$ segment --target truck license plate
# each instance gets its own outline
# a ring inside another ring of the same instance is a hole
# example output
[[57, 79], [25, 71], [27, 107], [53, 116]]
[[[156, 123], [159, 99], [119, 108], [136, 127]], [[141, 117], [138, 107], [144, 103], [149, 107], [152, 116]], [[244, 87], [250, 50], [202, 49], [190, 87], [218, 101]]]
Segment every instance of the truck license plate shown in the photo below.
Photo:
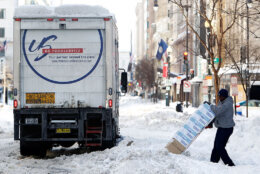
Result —
[[26, 118], [25, 120], [25, 124], [38, 124], [38, 118]]
[[26, 104], [54, 104], [55, 102], [55, 93], [26, 93]]
[[57, 128], [56, 131], [56, 133], [71, 133], [71, 129], [67, 128]]

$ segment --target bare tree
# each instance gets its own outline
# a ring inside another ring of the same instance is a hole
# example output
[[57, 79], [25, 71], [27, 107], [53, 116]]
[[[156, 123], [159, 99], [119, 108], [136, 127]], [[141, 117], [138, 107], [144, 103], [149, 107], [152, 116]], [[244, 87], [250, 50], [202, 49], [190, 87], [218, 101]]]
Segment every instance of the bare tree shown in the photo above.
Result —
[[[248, 86], [249, 88], [249, 82], [255, 83], [253, 82], [258, 78], [257, 75], [259, 72], [259, 65], [256, 63], [260, 63], [260, 49], [259, 38], [258, 34], [260, 33], [260, 21], [259, 17], [260, 13], [260, 4], [256, 5], [250, 9], [249, 13], [248, 7], [246, 3], [241, 3], [241, 8], [238, 12], [240, 19], [240, 23], [236, 22], [237, 31], [241, 31], [240, 35], [235, 30], [229, 32], [229, 37], [225, 43], [225, 47], [226, 57], [230, 62], [231, 67], [236, 70], [237, 74], [242, 85], [244, 91], [246, 95], [246, 102], [247, 110], [246, 115], [248, 118], [248, 109], [249, 91]], [[247, 33], [247, 43], [243, 43], [241, 40], [241, 34], [243, 39], [243, 33]], [[246, 28], [242, 23], [243, 20], [249, 20], [250, 18], [250, 23], [248, 22]], [[249, 35], [253, 36], [249, 43]], [[250, 29], [249, 26], [253, 26]]]
[[[239, 14], [237, 13], [239, 8], [240, 8], [239, 3], [242, 0], [231, 0], [234, 1], [228, 8], [222, 0], [188, 0], [190, 1], [184, 0], [171, 0], [169, 1], [178, 6], [181, 12], [184, 17], [189, 28], [196, 36], [200, 42], [206, 50], [209, 56], [210, 60], [210, 64], [212, 65], [212, 69], [214, 77], [214, 83], [215, 89], [216, 103], [218, 100], [218, 96], [217, 94], [219, 90], [220, 84], [219, 70], [223, 66], [225, 53], [225, 36], [227, 33], [234, 25], [237, 20]], [[209, 43], [207, 44], [205, 40], [203, 40], [199, 33], [196, 29], [197, 26], [188, 18], [187, 12], [187, 8], [189, 8], [192, 7], [195, 12], [202, 18], [207, 22], [210, 33], [209, 36]], [[214, 65], [214, 59], [219, 57], [219, 63]], [[188, 2], [194, 6], [188, 6], [187, 3]]]
[[154, 86], [155, 82], [155, 73], [154, 64], [153, 60], [143, 58], [136, 66], [135, 77], [137, 81], [141, 81], [143, 85], [144, 89], [150, 89]]

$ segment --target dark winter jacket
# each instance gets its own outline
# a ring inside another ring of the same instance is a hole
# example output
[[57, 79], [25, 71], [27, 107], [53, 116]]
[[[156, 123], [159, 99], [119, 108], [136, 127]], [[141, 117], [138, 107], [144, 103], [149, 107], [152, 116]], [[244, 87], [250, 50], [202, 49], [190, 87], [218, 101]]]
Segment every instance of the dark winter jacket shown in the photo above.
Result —
[[216, 107], [216, 105], [210, 105], [211, 109], [215, 114], [215, 119], [214, 123], [216, 127], [225, 128], [230, 128], [235, 126], [235, 121], [234, 123], [233, 117], [234, 113], [233, 112], [233, 101], [232, 97], [228, 96], [224, 101], [221, 102], [221, 100]]

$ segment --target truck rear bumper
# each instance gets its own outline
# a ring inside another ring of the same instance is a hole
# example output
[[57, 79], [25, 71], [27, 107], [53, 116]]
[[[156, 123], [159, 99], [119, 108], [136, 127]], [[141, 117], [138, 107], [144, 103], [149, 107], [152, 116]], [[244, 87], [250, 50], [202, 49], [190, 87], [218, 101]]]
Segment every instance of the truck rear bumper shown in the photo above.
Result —
[[[75, 142], [85, 142], [88, 140], [86, 136], [86, 131], [88, 127], [102, 126], [102, 141], [108, 141], [112, 139], [112, 135], [111, 133], [113, 119], [112, 116], [112, 109], [96, 108], [65, 109], [64, 108], [56, 109], [50, 109], [24, 109], [14, 110], [14, 140], [35, 141], [58, 142], [74, 141]], [[28, 122], [28, 118], [31, 119], [37, 120], [37, 122]]]

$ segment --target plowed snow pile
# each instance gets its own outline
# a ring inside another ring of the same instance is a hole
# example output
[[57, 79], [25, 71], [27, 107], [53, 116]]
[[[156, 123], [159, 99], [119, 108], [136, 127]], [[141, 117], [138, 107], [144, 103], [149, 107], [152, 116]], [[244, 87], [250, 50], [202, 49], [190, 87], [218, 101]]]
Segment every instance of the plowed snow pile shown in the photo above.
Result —
[[176, 131], [181, 127], [192, 112], [194, 112], [195, 108], [184, 109], [184, 113], [176, 113], [175, 106], [172, 102], [170, 107], [165, 107], [165, 100], [155, 104], [137, 97], [126, 96], [121, 98], [120, 105], [120, 127], [122, 139], [116, 147], [102, 151], [81, 154], [73, 153], [75, 146], [67, 150], [59, 148], [54, 149], [53, 152], [59, 152], [59, 155], [53, 158], [38, 159], [34, 157], [22, 158], [19, 153], [19, 142], [14, 142], [12, 132], [13, 132], [12, 111], [10, 107], [0, 108], [0, 173], [31, 173], [35, 174], [52, 173], [86, 173], [97, 174], [102, 173], [107, 174], [111, 173], [130, 174], [158, 174], [156, 173], [167, 174], [177, 173], [184, 174], [218, 174], [222, 173], [229, 174], [260, 173], [260, 140], [259, 136], [260, 128], [260, 117], [257, 111], [251, 111], [249, 118], [239, 117], [235, 118], [236, 125], [233, 133], [226, 148], [231, 158], [237, 166], [233, 167], [226, 166], [221, 162], [217, 164], [209, 162], [211, 152], [216, 132], [216, 128], [204, 130], [194, 143], [189, 147], [187, 151], [180, 155], [171, 154], [165, 149], [165, 145], [169, 142]]

